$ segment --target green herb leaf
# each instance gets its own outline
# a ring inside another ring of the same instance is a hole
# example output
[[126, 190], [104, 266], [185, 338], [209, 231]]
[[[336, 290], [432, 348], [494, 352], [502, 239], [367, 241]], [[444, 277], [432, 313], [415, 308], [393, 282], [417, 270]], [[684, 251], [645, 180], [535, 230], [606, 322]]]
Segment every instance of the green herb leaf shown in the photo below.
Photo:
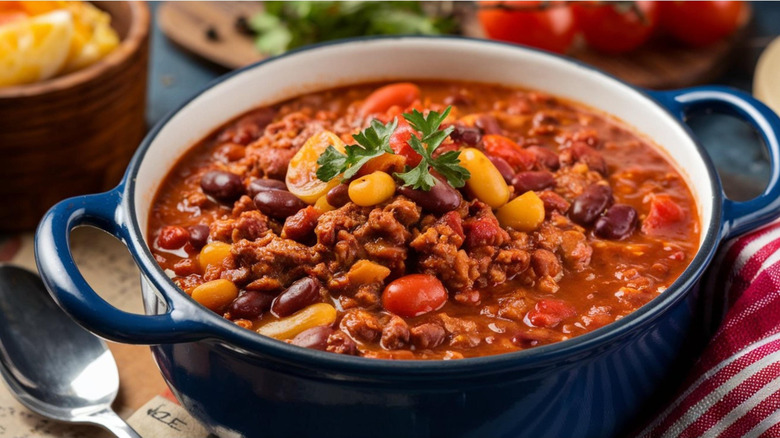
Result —
[[335, 147], [329, 145], [323, 154], [318, 158], [317, 163], [319, 166], [316, 172], [316, 176], [323, 181], [330, 181], [343, 171], [342, 169], [346, 168], [347, 156], [338, 151]]
[[[452, 12], [446, 13], [442, 7], [430, 14], [423, 10], [422, 3], [417, 1], [400, 2], [364, 1], [297, 1], [293, 2], [273, 1], [263, 1], [264, 11], [251, 18], [249, 24], [258, 35], [256, 46], [263, 54], [270, 54], [317, 42], [367, 35], [432, 34], [453, 33], [456, 29], [456, 21]], [[282, 31], [267, 17], [273, 17], [288, 34], [282, 38]], [[263, 38], [269, 32], [276, 35]]]
[[465, 183], [471, 176], [470, 172], [460, 165], [459, 154], [460, 156], [460, 151], [448, 151], [435, 159], [432, 164], [432, 167], [443, 176], [444, 176], [451, 185], [456, 188], [464, 187]]
[[370, 126], [361, 132], [352, 136], [358, 144], [345, 146], [346, 155], [340, 152], [330, 145], [317, 160], [318, 168], [315, 175], [322, 181], [330, 181], [338, 175], [343, 173], [343, 179], [350, 179], [370, 160], [385, 153], [394, 153], [389, 144], [390, 137], [397, 127], [397, 118], [386, 125], [375, 119], [371, 122]]
[[403, 186], [408, 186], [414, 189], [421, 189], [428, 192], [435, 184], [435, 178], [430, 174], [428, 162], [426, 160], [422, 160], [417, 166], [406, 172], [401, 173], [397, 173], [394, 175], [404, 182]]
[[409, 122], [410, 126], [422, 134], [421, 138], [414, 134], [409, 141], [410, 147], [423, 157], [420, 165], [406, 172], [396, 174], [406, 185], [427, 191], [431, 189], [435, 182], [434, 178], [430, 173], [429, 168], [433, 168], [445, 178], [449, 184], [456, 188], [464, 186], [466, 181], [470, 176], [468, 170], [460, 166], [459, 151], [449, 151], [434, 158], [433, 153], [452, 132], [454, 128], [450, 126], [440, 131], [439, 127], [452, 110], [448, 107], [441, 113], [430, 111], [427, 117], [415, 109], [410, 113], [403, 114], [404, 118]]
[[[466, 181], [471, 176], [467, 169], [460, 166], [459, 151], [448, 151], [434, 158], [434, 152], [452, 132], [454, 128], [450, 126], [444, 129], [438, 129], [450, 112], [451, 106], [441, 113], [430, 111], [427, 116], [416, 110], [402, 115], [415, 130], [420, 132], [422, 136], [412, 135], [407, 144], [422, 157], [421, 162], [413, 168], [407, 168], [405, 172], [394, 173], [406, 186], [427, 191], [435, 185], [436, 179], [431, 173], [432, 168], [445, 178], [449, 184], [457, 188], [464, 186]], [[330, 145], [317, 160], [318, 168], [316, 172], [318, 179], [328, 182], [342, 173], [343, 179], [347, 180], [355, 176], [362, 166], [372, 159], [386, 153], [395, 154], [390, 145], [390, 138], [397, 127], [397, 118], [390, 123], [384, 124], [374, 119], [368, 128], [353, 136], [357, 144], [345, 146], [345, 153], [340, 152]]]

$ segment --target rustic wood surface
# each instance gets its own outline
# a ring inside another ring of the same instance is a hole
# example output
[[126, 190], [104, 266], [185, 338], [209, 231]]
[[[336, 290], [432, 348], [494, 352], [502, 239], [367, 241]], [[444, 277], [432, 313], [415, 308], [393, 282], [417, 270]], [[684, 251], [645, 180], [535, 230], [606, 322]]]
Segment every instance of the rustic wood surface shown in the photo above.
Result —
[[106, 190], [117, 184], [130, 158], [146, 132], [145, 111], [148, 57], [149, 10], [145, 2], [94, 2], [112, 15], [112, 24], [123, 40], [116, 50], [97, 63], [80, 71], [37, 84], [0, 88], [0, 152], [3, 158], [0, 162], [0, 173], [3, 183], [0, 187], [0, 230], [7, 231], [33, 229], [44, 212], [56, 202], [70, 196]]
[[[166, 2], [159, 7], [157, 15], [159, 28], [178, 45], [188, 51], [219, 65], [232, 69], [239, 68], [262, 59], [262, 55], [255, 49], [252, 38], [238, 31], [235, 26], [236, 20], [241, 16], [248, 18], [262, 10], [261, 2], [204, 2], [187, 1], [183, 2]], [[209, 40], [208, 33], [212, 29], [214, 38]]]

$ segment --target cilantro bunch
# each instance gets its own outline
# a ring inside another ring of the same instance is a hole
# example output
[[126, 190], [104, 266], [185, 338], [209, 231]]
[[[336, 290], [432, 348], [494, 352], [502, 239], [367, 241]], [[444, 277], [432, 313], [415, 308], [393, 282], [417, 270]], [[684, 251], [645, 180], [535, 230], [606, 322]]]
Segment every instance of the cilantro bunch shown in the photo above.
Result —
[[[415, 109], [403, 115], [413, 129], [422, 135], [413, 134], [408, 142], [409, 146], [422, 157], [420, 163], [411, 169], [408, 165], [404, 171], [394, 175], [402, 181], [404, 186], [429, 191], [435, 184], [435, 179], [431, 172], [432, 168], [446, 179], [449, 184], [456, 188], [463, 187], [471, 175], [468, 170], [461, 166], [459, 158], [460, 151], [449, 151], [434, 157], [434, 152], [451, 133], [455, 129], [451, 126], [439, 130], [441, 124], [450, 113], [452, 107], [448, 107], [441, 113], [430, 111], [427, 116]], [[356, 175], [360, 168], [370, 160], [386, 153], [395, 154], [390, 145], [390, 139], [397, 126], [397, 118], [386, 125], [375, 119], [366, 130], [352, 136], [358, 144], [345, 146], [345, 153], [341, 153], [331, 144], [317, 160], [318, 167], [316, 174], [319, 179], [327, 182], [341, 174], [346, 181]]]

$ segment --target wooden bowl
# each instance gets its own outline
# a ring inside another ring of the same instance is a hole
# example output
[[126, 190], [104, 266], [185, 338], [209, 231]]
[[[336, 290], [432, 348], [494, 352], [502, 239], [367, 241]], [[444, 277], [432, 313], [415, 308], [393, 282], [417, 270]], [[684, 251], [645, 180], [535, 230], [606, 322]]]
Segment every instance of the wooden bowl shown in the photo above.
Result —
[[146, 132], [145, 113], [148, 55], [149, 10], [145, 3], [136, 1], [92, 2], [111, 15], [113, 27], [120, 36], [121, 44], [102, 60], [84, 69], [36, 84], [0, 88], [0, 211], [0, 230], [18, 231], [33, 229], [45, 211], [56, 202], [66, 197], [108, 189], [118, 183], [130, 158]]

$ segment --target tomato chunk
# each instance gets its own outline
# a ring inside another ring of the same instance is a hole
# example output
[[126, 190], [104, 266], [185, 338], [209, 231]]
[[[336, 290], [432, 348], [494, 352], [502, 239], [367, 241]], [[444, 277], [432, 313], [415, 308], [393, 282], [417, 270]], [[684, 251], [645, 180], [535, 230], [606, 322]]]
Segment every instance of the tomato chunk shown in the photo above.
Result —
[[361, 114], [367, 115], [385, 112], [393, 106], [397, 106], [405, 109], [420, 97], [420, 90], [418, 86], [412, 83], [403, 82], [391, 84], [378, 88], [368, 96], [361, 106]]
[[434, 275], [420, 274], [411, 274], [397, 279], [387, 285], [382, 294], [382, 305], [387, 310], [402, 317], [412, 317], [421, 315], [441, 308], [447, 300], [448, 294], [442, 283]]
[[576, 315], [576, 311], [573, 306], [561, 300], [553, 299], [541, 299], [527, 315], [529, 322], [537, 327], [542, 327], [551, 328], [557, 326], [565, 319]]
[[408, 142], [415, 132], [405, 119], [399, 117], [398, 122], [398, 126], [390, 138], [390, 146], [396, 154], [405, 157], [407, 166], [414, 167], [418, 165], [422, 159], [420, 155], [412, 149]]
[[663, 234], [674, 231], [675, 226], [685, 219], [685, 213], [681, 207], [668, 195], [664, 194], [658, 194], [653, 196], [651, 201], [650, 210], [642, 225], [642, 231], [647, 234]]
[[516, 170], [530, 170], [536, 162], [536, 155], [532, 152], [524, 149], [509, 138], [496, 134], [484, 135], [482, 140], [484, 148], [488, 155], [501, 158], [511, 165]]

